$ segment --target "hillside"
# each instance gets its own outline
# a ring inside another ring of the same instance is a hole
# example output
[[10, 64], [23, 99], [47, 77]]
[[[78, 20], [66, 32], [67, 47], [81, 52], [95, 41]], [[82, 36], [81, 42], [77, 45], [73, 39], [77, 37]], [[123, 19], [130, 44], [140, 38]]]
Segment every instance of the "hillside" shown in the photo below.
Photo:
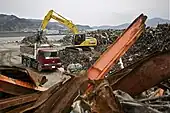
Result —
[[170, 20], [166, 19], [158, 18], [151, 18], [153, 19], [149, 19], [146, 24], [148, 25], [146, 26], [150, 26], [155, 27], [158, 25], [156, 24], [161, 24], [170, 23]]
[[[20, 18], [14, 15], [10, 15], [0, 14], [0, 31], [34, 31], [38, 29], [40, 25], [42, 20], [34, 19], [30, 19]], [[67, 29], [66, 27], [56, 22], [49, 22], [48, 26], [47, 27], [48, 30], [60, 30]], [[79, 30], [90, 29], [90, 27], [86, 25], [85, 26], [83, 25], [77, 25], [77, 26]]]
[[[158, 18], [151, 18], [153, 19], [148, 19], [146, 23], [146, 25], [151, 27], [155, 27], [159, 24], [161, 24], [170, 23], [170, 20], [166, 19]], [[126, 24], [122, 24], [117, 26], [95, 26], [91, 28], [95, 29], [124, 29], [128, 27], [129, 23], [124, 23]]]
[[[16, 32], [25, 31], [36, 31], [39, 27], [42, 21], [43, 20], [34, 19], [30, 19], [20, 18], [14, 15], [10, 15], [0, 14], [0, 31], [18, 31]], [[113, 26], [109, 25], [110, 26], [105, 25], [101, 26], [97, 26], [91, 27], [87, 25], [77, 25], [77, 26], [79, 30], [96, 29], [122, 29], [126, 28], [129, 24], [130, 23], [124, 23], [126, 24], [122, 24], [117, 26]], [[159, 22], [159, 24], [170, 23], [170, 20], [159, 18], [151, 18], [153, 19], [148, 19], [148, 21], [146, 23], [147, 26], [155, 27]], [[67, 29], [66, 27], [56, 22], [49, 22], [48, 26], [47, 24], [47, 29], [50, 30], [63, 30]]]

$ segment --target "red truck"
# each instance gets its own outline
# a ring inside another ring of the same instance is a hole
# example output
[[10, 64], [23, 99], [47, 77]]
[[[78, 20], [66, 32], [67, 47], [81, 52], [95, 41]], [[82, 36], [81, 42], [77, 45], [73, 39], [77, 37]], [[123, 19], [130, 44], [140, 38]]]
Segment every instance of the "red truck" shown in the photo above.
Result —
[[21, 60], [23, 65], [27, 67], [31, 67], [36, 68], [40, 73], [43, 70], [54, 70], [58, 68], [59, 67], [61, 67], [61, 61], [59, 57], [58, 56], [58, 52], [54, 47], [49, 45], [50, 44], [36, 44], [36, 43], [32, 45], [22, 45], [20, 46]]

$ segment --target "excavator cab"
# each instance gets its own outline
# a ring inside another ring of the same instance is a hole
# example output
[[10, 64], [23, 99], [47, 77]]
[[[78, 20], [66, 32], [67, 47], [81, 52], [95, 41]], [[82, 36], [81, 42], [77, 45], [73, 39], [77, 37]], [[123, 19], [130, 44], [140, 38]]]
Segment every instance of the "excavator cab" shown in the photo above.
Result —
[[73, 44], [75, 45], [79, 45], [86, 40], [86, 35], [84, 34], [76, 34], [74, 35]]

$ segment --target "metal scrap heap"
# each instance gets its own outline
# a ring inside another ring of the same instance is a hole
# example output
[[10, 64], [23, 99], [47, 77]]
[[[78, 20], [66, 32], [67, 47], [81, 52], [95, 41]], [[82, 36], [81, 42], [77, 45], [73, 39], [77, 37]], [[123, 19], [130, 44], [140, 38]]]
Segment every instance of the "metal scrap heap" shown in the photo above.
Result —
[[127, 52], [123, 57], [124, 63], [125, 61], [125, 66], [131, 64], [148, 55], [155, 52], [155, 51], [170, 50], [170, 24], [158, 24], [156, 28], [148, 27], [145, 30], [140, 37], [136, 42]]
[[[126, 67], [149, 55], [150, 54], [156, 52], [154, 51], [170, 50], [170, 25], [168, 24], [158, 24], [157, 27], [153, 28], [154, 27], [147, 27], [144, 32], [143, 32], [139, 38], [125, 54], [126, 55], [122, 56], [122, 60], [124, 65], [124, 67]], [[110, 41], [108, 43], [104, 43], [104, 41], [102, 41], [100, 45], [98, 46], [97, 47], [94, 52], [71, 52], [64, 50], [60, 51], [59, 57], [60, 57], [65, 67], [66, 67], [70, 64], [80, 63], [84, 69], [88, 69], [99, 57], [107, 48], [110, 44], [110, 42], [113, 43], [123, 31], [124, 30], [97, 30], [99, 31], [88, 32], [89, 36], [92, 36], [98, 39], [102, 40], [103, 39], [99, 39], [102, 37], [105, 39], [107, 39], [107, 37]], [[117, 63], [110, 72], [111, 74], [115, 72], [115, 71], [119, 71], [121, 69], [119, 63]], [[89, 62], [89, 59], [93, 59], [91, 60]]]
[[37, 33], [31, 36], [28, 36], [24, 38], [21, 42], [21, 44], [24, 44], [31, 45], [35, 43], [45, 44], [49, 43], [48, 39], [43, 33], [41, 36], [41, 33], [40, 35], [38, 31]]
[[[163, 52], [157, 52], [151, 55], [150, 55], [134, 64], [127, 67], [111, 76], [108, 77], [103, 80], [93, 81], [88, 80], [86, 71], [81, 72], [77, 77], [73, 77], [65, 82], [61, 82], [53, 86], [49, 89], [41, 93], [37, 93], [27, 94], [16, 97], [7, 98], [0, 101], [1, 110], [5, 111], [5, 110], [11, 113], [18, 112], [26, 113], [27, 112], [33, 112], [38, 113], [45, 112], [64, 113], [68, 113], [75, 110], [73, 106], [72, 107], [73, 102], [82, 101], [78, 105], [82, 109], [90, 112], [113, 113], [142, 113], [140, 112], [162, 113], [169, 112], [170, 108], [169, 107], [169, 99], [170, 97], [168, 91], [168, 87], [162, 87], [162, 81], [166, 82], [168, 85], [167, 79], [170, 78], [169, 74], [170, 64], [170, 51], [165, 51]], [[83, 95], [88, 83], [94, 84], [94, 88], [92, 92], [85, 95]], [[156, 89], [151, 92], [149, 97], [145, 98], [141, 95], [141, 93], [156, 86]], [[160, 94], [161, 90], [163, 90], [164, 94]], [[11, 105], [14, 107], [12, 110], [10, 109]]]
[[[155, 33], [162, 30], [157, 30], [154, 32], [150, 32], [149, 27], [134, 45], [133, 44], [139, 36], [142, 32], [145, 26], [144, 23], [147, 17], [142, 14], [138, 17], [118, 39], [116, 39], [116, 43], [109, 46], [107, 51], [105, 51], [95, 63], [86, 71], [82, 71], [75, 75], [66, 73], [72, 77], [67, 80], [58, 83], [53, 86], [47, 90], [43, 90], [41, 86], [46, 80], [41, 78], [37, 74], [33, 72], [28, 69], [25, 70], [20, 68], [12, 67], [4, 68], [2, 69], [0, 78], [1, 82], [4, 82], [12, 87], [15, 87], [15, 90], [11, 90], [2, 83], [0, 87], [1, 92], [9, 94], [7, 98], [2, 98], [0, 101], [0, 108], [1, 112], [16, 113], [86, 113], [149, 113], [166, 113], [170, 112], [169, 102], [170, 94], [169, 80], [170, 76], [170, 61], [169, 38], [169, 25], [158, 25], [158, 28], [162, 29], [163, 34], [161, 33]], [[107, 72], [108, 72], [112, 65], [116, 64], [116, 62], [116, 61], [133, 45], [131, 49], [125, 55], [123, 58], [127, 58], [129, 60], [127, 56], [129, 53], [136, 63], [127, 63], [126, 67], [116, 72], [115, 71], [109, 75], [105, 76]], [[142, 55], [142, 59], [138, 58], [132, 56], [136, 52]], [[143, 49], [146, 45], [146, 52], [138, 49], [139, 48]], [[22, 94], [22, 90], [29, 92], [29, 93]], [[149, 37], [153, 40], [151, 42], [146, 39]], [[17, 73], [21, 76], [13, 76], [17, 74]], [[20, 92], [17, 92], [18, 87]], [[161, 36], [163, 36], [163, 42]], [[152, 42], [154, 46], [151, 46]], [[147, 32], [149, 34], [144, 34]], [[22, 76], [27, 76], [27, 78]], [[165, 28], [162, 26], [166, 26]]]

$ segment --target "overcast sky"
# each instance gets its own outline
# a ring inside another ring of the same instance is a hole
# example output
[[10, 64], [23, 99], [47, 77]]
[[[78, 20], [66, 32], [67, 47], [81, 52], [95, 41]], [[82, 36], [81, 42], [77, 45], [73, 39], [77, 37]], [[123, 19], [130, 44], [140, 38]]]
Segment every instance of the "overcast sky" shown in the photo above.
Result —
[[44, 16], [48, 11], [48, 10], [52, 9], [59, 13], [65, 17], [72, 20], [74, 23], [79, 24], [87, 24], [92, 26], [97, 25], [116, 25], [128, 22], [130, 22], [136, 17], [142, 13], [146, 14], [149, 18], [158, 17], [164, 18], [165, 19], [169, 19], [169, 4], [170, 6], [169, 0], [0, 0], [0, 13], [13, 14], [14, 14], [20, 17], [29, 18], [35, 18], [42, 19]]

